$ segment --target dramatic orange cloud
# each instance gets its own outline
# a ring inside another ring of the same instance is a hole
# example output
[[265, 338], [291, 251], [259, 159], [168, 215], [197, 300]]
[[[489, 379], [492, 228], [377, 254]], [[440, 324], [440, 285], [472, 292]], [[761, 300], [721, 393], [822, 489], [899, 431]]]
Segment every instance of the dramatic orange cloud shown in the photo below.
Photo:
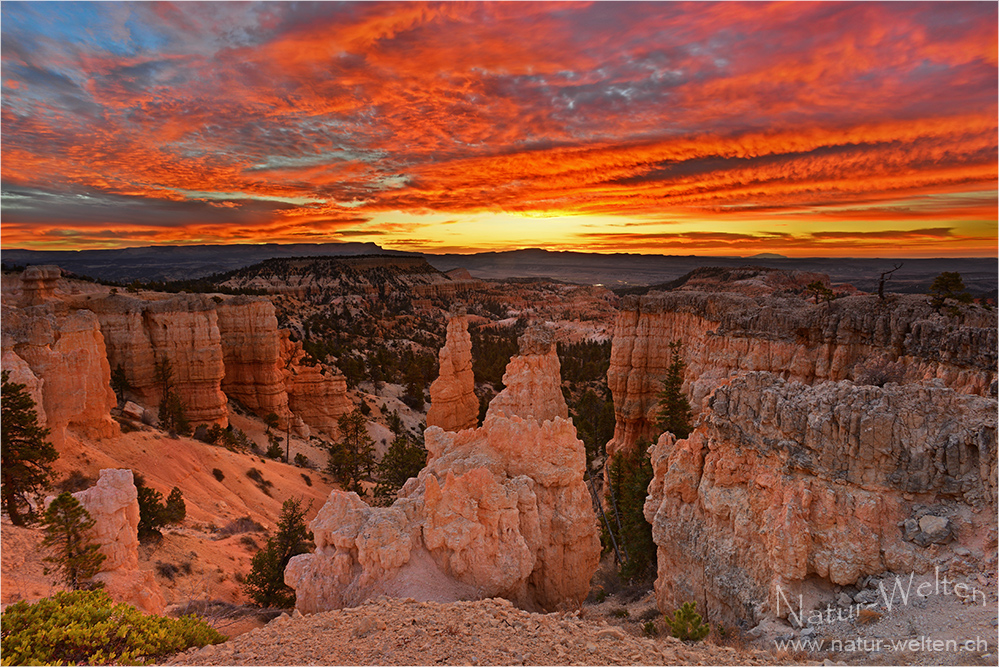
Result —
[[497, 249], [531, 246], [578, 250], [719, 254], [995, 256], [997, 241], [997, 11], [994, 3], [534, 3], [8, 3], [2, 7], [2, 243], [4, 248], [63, 249], [156, 244], [368, 240], [392, 248], [427, 251]]

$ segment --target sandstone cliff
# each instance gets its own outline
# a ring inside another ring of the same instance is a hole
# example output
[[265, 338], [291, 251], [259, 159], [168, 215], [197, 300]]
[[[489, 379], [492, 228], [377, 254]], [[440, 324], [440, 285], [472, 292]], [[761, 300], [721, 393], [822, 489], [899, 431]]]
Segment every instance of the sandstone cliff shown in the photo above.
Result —
[[666, 433], [651, 451], [655, 473], [644, 510], [658, 548], [657, 599], [662, 610], [671, 610], [692, 599], [713, 619], [731, 623], [746, 619], [756, 621], [775, 612], [777, 586], [790, 598], [857, 582], [861, 577], [886, 571], [921, 572], [932, 566], [928, 543], [947, 539], [969, 526], [950, 522], [962, 507], [985, 508], [983, 515], [994, 517], [996, 500], [996, 402], [992, 399], [958, 393], [937, 380], [913, 385], [859, 386], [847, 381], [822, 383], [811, 387], [766, 373], [746, 374], [717, 389], [708, 400], [699, 425], [687, 440], [676, 441]]
[[446, 431], [457, 431], [477, 426], [479, 402], [474, 390], [474, 376], [472, 368], [472, 343], [467, 327], [467, 318], [460, 315], [452, 315], [448, 321], [445, 344], [439, 352], [439, 374], [430, 387], [431, 404], [427, 416], [427, 426], [437, 426]]
[[283, 348], [273, 304], [263, 299], [244, 297], [231, 297], [215, 305], [225, 374], [220, 385], [226, 395], [235, 399], [260, 417], [274, 412], [279, 418], [279, 428], [284, 429], [291, 415], [288, 405], [288, 397], [284, 381], [285, 361], [282, 357]]
[[157, 614], [162, 613], [165, 603], [153, 572], [138, 569], [138, 537], [139, 509], [137, 492], [131, 471], [123, 469], [105, 469], [100, 471], [100, 477], [96, 485], [83, 491], [73, 494], [94, 520], [93, 537], [105, 557], [100, 571], [93, 579], [104, 584], [105, 588], [115, 601], [129, 603], [148, 613]]
[[309, 360], [300, 341], [290, 341], [287, 330], [281, 330], [283, 371], [283, 380], [293, 418], [293, 431], [298, 423], [305, 426], [302, 434], [307, 435], [308, 428], [335, 436], [339, 434], [337, 421], [339, 417], [352, 411], [354, 406], [348, 397], [346, 378], [334, 368]]
[[851, 296], [816, 306], [800, 297], [762, 296], [753, 298], [741, 294], [682, 291], [624, 298], [615, 327], [608, 382], [614, 398], [617, 421], [614, 439], [608, 445], [608, 452], [631, 447], [640, 440], [656, 438], [653, 426], [656, 398], [669, 361], [669, 342], [681, 340], [686, 368], [685, 388], [696, 415], [705, 396], [727, 379], [745, 371], [768, 371], [809, 384], [823, 380], [855, 379], [870, 373], [872, 365], [887, 367], [896, 382], [911, 382], [938, 377], [958, 392], [994, 396], [997, 360], [996, 314], [973, 306], [956, 318], [935, 312], [923, 296], [893, 296], [881, 302], [874, 296]]
[[[296, 590], [298, 609], [307, 613], [354, 605], [379, 594], [440, 601], [501, 596], [527, 608], [552, 609], [561, 602], [579, 603], [585, 597], [600, 554], [598, 529], [588, 490], [584, 483], [585, 451], [570, 420], [557, 416], [539, 421], [549, 410], [529, 402], [540, 395], [526, 376], [512, 386], [527, 390], [525, 394], [512, 396], [505, 410], [492, 410], [480, 428], [450, 432], [434, 426], [426, 429], [427, 466], [403, 487], [396, 502], [389, 508], [370, 508], [356, 494], [334, 491], [311, 525], [316, 544], [316, 553], [294, 557], [285, 572], [285, 581]], [[508, 376], [534, 367], [518, 357], [511, 360]], [[522, 406], [527, 417], [510, 413], [513, 405]]]
[[21, 308], [3, 307], [2, 320], [3, 368], [11, 371], [11, 380], [25, 384], [36, 401], [40, 421], [51, 429], [51, 439], [58, 444], [65, 439], [67, 427], [93, 438], [112, 437], [120, 432], [118, 425], [110, 418], [109, 411], [115, 404], [115, 397], [109, 386], [110, 374], [104, 343], [97, 319], [92, 312], [72, 310], [57, 302]]
[[105, 298], [82, 301], [78, 304], [96, 313], [107, 345], [107, 357], [111, 367], [122, 366], [137, 402], [149, 407], [157, 407], [163, 395], [164, 386], [157, 376], [157, 364], [168, 363], [172, 374], [172, 388], [182, 400], [187, 418], [194, 424], [211, 423], [227, 424], [227, 399], [221, 388], [221, 382], [225, 374], [217, 312], [212, 302], [200, 296], [184, 295], [154, 301], [119, 295], [112, 295]]

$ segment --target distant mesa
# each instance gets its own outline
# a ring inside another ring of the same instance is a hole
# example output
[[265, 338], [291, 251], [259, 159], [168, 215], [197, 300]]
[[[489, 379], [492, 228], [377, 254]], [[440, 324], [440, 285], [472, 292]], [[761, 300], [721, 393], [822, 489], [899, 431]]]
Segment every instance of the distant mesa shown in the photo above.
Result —
[[788, 257], [777, 253], [760, 253], [747, 257], [747, 259], [788, 259]]

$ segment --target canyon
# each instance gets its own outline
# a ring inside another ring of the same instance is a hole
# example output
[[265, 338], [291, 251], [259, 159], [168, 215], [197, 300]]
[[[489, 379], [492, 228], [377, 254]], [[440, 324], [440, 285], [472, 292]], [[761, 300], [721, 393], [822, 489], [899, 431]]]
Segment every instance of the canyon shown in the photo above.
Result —
[[[665, 289], [618, 297], [601, 288], [540, 281], [489, 283], [458, 270], [445, 274], [413, 258], [291, 259], [233, 272], [210, 291], [184, 294], [107, 286], [65, 277], [53, 266], [3, 276], [2, 367], [29, 392], [64, 459], [59, 473], [129, 466], [195, 496], [187, 523], [166, 536], [169, 552], [217, 550], [218, 588], [232, 603], [246, 600], [226, 570], [248, 567], [249, 555], [235, 534], [223, 539], [210, 528], [248, 516], [272, 528], [283, 497], [308, 497], [315, 552], [294, 558], [284, 578], [297, 592], [297, 612], [310, 615], [373, 604], [383, 595], [427, 603], [501, 597], [530, 612], [550, 612], [593, 603], [593, 578], [601, 558], [600, 529], [587, 475], [600, 482], [600, 465], [619, 452], [646, 452], [653, 470], [644, 509], [656, 551], [655, 605], [666, 615], [691, 600], [707, 620], [754, 638], [804, 631], [779, 604], [778, 592], [812, 610], [866, 599], [868, 582], [906, 572], [927, 576], [942, 566], [992, 584], [997, 542], [997, 322], [995, 309], [982, 304], [932, 304], [926, 295], [869, 295], [820, 274], [751, 267], [696, 270]], [[153, 428], [166, 388], [180, 396], [192, 425], [240, 428], [265, 447], [275, 436], [262, 420], [273, 415], [291, 450], [321, 463], [344, 415], [362, 407], [379, 454], [399, 432], [422, 441], [428, 460], [385, 507], [343, 490], [315, 469], [270, 462], [265, 470], [272, 486], [243, 479], [245, 470], [266, 460]], [[588, 458], [575, 401], [580, 389], [566, 378], [558, 345], [603, 341], [611, 345], [605, 385], [613, 399], [614, 431]], [[680, 440], [656, 427], [657, 398], [677, 341], [694, 422], [689, 436]], [[153, 612], [181, 599], [177, 583], [152, 571], [152, 550], [113, 590]], [[519, 332], [518, 349], [488, 387], [473, 369], [485, 335], [509, 336]], [[129, 509], [102, 510], [91, 504], [107, 526], [131, 523]], [[400, 363], [395, 378], [366, 373], [379, 359]], [[831, 288], [837, 298], [816, 304], [807, 287], [816, 282]], [[111, 388], [115, 375], [129, 385], [119, 397]], [[3, 526], [13, 541], [27, 534]]]

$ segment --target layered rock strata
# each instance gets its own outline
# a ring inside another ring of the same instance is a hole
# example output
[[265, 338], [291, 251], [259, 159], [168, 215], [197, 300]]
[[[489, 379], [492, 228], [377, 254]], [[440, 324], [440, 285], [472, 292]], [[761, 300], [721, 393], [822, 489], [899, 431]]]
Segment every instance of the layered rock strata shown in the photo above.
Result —
[[874, 296], [851, 296], [816, 305], [801, 298], [679, 291], [624, 298], [615, 328], [608, 380], [614, 399], [617, 422], [614, 439], [608, 445], [609, 452], [630, 448], [641, 439], [652, 440], [658, 435], [653, 425], [658, 391], [670, 361], [669, 342], [680, 341], [686, 370], [684, 387], [697, 414], [703, 400], [717, 385], [745, 371], [770, 371], [789, 379], [811, 384], [823, 380], [859, 379], [880, 374], [899, 383], [938, 378], [960, 393], [987, 395], [995, 393], [997, 358], [996, 314], [977, 307], [965, 307], [961, 315], [954, 317], [934, 311], [923, 296], [892, 295], [883, 301]]
[[300, 342], [289, 339], [287, 330], [281, 330], [283, 371], [283, 382], [288, 398], [288, 404], [293, 417], [292, 430], [301, 425], [302, 435], [308, 435], [309, 429], [338, 436], [338, 418], [352, 411], [354, 407], [347, 395], [347, 382], [345, 377], [335, 369], [321, 363], [311, 363]]
[[453, 314], [448, 320], [445, 345], [439, 351], [439, 374], [430, 387], [431, 404], [427, 414], [427, 426], [437, 426], [446, 431], [458, 431], [476, 426], [478, 421], [479, 402], [474, 390], [474, 376], [472, 368], [472, 343], [467, 327], [467, 318], [459, 314]]
[[105, 298], [85, 301], [86, 307], [96, 312], [107, 347], [108, 361], [113, 369], [121, 364], [137, 402], [147, 406], [157, 406], [163, 397], [164, 385], [156, 367], [168, 364], [171, 376], [170, 385], [184, 404], [186, 417], [193, 423], [217, 423], [226, 426], [228, 418], [227, 399], [221, 388], [225, 370], [217, 312], [212, 302], [199, 296], [178, 296], [161, 300], [151, 301], [120, 295], [112, 295]]
[[52, 440], [57, 444], [63, 441], [69, 428], [93, 438], [111, 437], [121, 432], [109, 414], [116, 401], [109, 385], [110, 373], [104, 342], [97, 319], [92, 312], [68, 309], [59, 301], [42, 305], [20, 308], [4, 307], [2, 315], [2, 367], [11, 372], [11, 380], [24, 384], [35, 400], [40, 421], [50, 429]]
[[[665, 612], [693, 599], [712, 619], [730, 623], [758, 620], [777, 611], [778, 586], [789, 600], [825, 584], [853, 585], [862, 577], [890, 570], [900, 573], [923, 572], [933, 564], [926, 544], [948, 540], [946, 515], [961, 507], [986, 508], [994, 517], [996, 502], [996, 401], [947, 389], [940, 380], [911, 385], [859, 386], [847, 381], [822, 383], [811, 387], [772, 375], [755, 371], [714, 390], [698, 426], [687, 440], [675, 441], [670, 433], [662, 436], [651, 452], [654, 474], [645, 508], [658, 550], [657, 602]], [[924, 512], [927, 507], [938, 508], [932, 518]]]
[[[378, 594], [448, 602], [464, 598], [504, 597], [525, 608], [553, 609], [562, 602], [579, 603], [587, 594], [600, 554], [599, 534], [590, 497], [584, 482], [585, 452], [571, 422], [563, 417], [539, 418], [548, 410], [531, 403], [537, 392], [510, 397], [506, 409], [491, 411], [481, 427], [451, 433], [433, 425], [424, 433], [429, 461], [417, 478], [409, 479], [390, 508], [370, 508], [355, 494], [334, 491], [311, 525], [317, 552], [293, 558], [285, 572], [285, 581], [296, 590], [298, 610], [308, 613], [355, 605]], [[540, 366], [515, 357], [508, 368], [530, 369]], [[524, 380], [507, 386], [531, 391], [532, 383]], [[527, 417], [510, 413], [513, 405], [526, 407]]]
[[138, 538], [139, 508], [136, 488], [131, 471], [122, 469], [105, 469], [100, 471], [100, 478], [95, 486], [73, 494], [95, 522], [92, 532], [94, 541], [100, 545], [100, 552], [105, 555], [100, 572], [94, 577], [95, 581], [101, 582], [114, 600], [131, 604], [148, 613], [157, 614], [162, 613], [165, 602], [153, 572], [138, 569]]
[[278, 324], [273, 304], [266, 300], [237, 296], [223, 301], [215, 307], [224, 368], [221, 388], [227, 396], [235, 399], [254, 413], [263, 416], [273, 412], [279, 419], [279, 428], [284, 429], [291, 417], [284, 377], [283, 342], [278, 332]]

